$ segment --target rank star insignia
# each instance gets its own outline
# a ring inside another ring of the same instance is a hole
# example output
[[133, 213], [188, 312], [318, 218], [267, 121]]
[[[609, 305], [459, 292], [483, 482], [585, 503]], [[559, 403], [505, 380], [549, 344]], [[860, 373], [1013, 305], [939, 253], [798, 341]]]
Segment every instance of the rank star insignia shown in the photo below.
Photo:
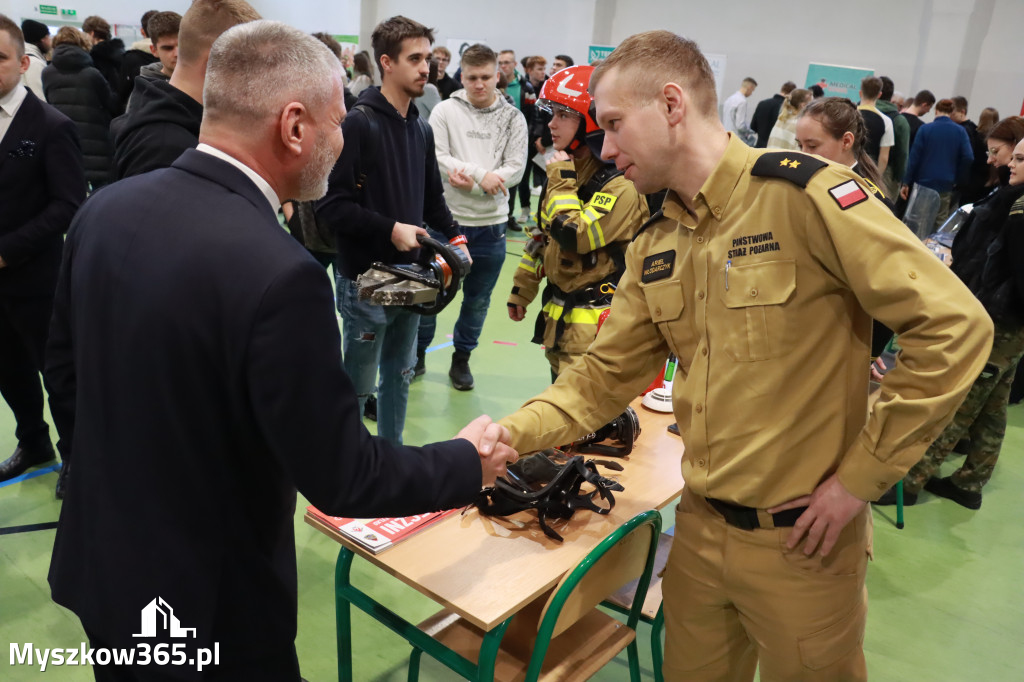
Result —
[[779, 165], [783, 167], [787, 166], [790, 162], [789, 158], [784, 158], [780, 163]]
[[792, 168], [796, 168], [800, 165], [800, 161], [796, 160], [793, 160], [789, 162], [789, 167]]

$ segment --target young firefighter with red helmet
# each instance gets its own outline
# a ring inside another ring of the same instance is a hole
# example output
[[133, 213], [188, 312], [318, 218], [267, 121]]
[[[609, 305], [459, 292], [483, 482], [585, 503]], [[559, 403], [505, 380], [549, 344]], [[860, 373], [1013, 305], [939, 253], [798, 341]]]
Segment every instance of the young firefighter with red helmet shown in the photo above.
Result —
[[547, 177], [538, 208], [538, 226], [515, 273], [512, 291], [507, 303], [510, 319], [522, 321], [527, 308], [536, 297], [542, 280], [547, 279], [533, 341], [544, 345], [554, 378], [587, 350], [596, 335], [600, 314], [611, 306], [611, 296], [624, 270], [624, 251], [649, 214], [646, 200], [614, 165], [606, 164], [599, 159], [604, 135], [590, 114], [591, 98], [587, 88], [594, 67], [579, 64], [559, 71], [544, 83], [536, 107], [551, 114], [550, 128], [556, 152], [546, 165]]

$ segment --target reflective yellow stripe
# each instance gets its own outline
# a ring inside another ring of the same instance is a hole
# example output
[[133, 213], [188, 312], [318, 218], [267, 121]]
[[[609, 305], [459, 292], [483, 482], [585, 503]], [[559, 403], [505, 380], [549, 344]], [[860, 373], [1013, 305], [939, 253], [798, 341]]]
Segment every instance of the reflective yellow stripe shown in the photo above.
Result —
[[588, 207], [582, 214], [582, 221], [587, 229], [587, 233], [591, 249], [592, 250], [605, 246], [606, 242], [602, 230], [598, 221], [603, 215], [597, 211], [592, 207]]
[[528, 257], [523, 257], [519, 264], [519, 268], [523, 269], [529, 272], [536, 273], [538, 270], [539, 265], [538, 261]]
[[582, 206], [578, 198], [575, 194], [563, 194], [561, 195], [554, 195], [547, 204], [546, 211], [549, 216], [557, 210], [571, 210], [582, 211]]
[[[566, 317], [565, 324], [590, 324], [597, 325], [601, 314], [606, 308], [575, 308], [570, 311]], [[563, 316], [564, 309], [562, 305], [557, 304], [552, 301], [547, 303], [543, 308], [544, 313], [550, 318], [557, 321]]]
[[542, 309], [545, 314], [550, 318], [556, 320], [560, 319], [563, 313], [563, 307], [552, 302], [548, 302]]

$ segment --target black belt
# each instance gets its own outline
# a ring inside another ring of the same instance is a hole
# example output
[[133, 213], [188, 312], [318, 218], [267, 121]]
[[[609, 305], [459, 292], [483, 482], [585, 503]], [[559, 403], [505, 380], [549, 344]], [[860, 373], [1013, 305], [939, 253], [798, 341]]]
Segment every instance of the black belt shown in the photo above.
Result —
[[[761, 527], [756, 508], [738, 505], [711, 498], [705, 498], [710, 505], [723, 516], [728, 524], [743, 530], [752, 530]], [[774, 527], [792, 527], [808, 507], [800, 507], [783, 511], [771, 515]]]

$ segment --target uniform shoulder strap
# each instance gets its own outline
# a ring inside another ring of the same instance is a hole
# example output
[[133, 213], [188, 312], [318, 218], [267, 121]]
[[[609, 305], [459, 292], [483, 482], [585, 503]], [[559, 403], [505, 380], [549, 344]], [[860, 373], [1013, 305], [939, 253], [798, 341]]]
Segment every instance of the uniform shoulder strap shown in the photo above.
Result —
[[577, 192], [581, 204], [586, 204], [597, 193], [612, 180], [617, 177], [621, 176], [623, 172], [619, 170], [613, 165], [607, 165], [603, 164]]
[[779, 178], [787, 180], [805, 189], [811, 178], [819, 171], [827, 166], [826, 162], [804, 154], [795, 152], [769, 152], [761, 155], [755, 163], [751, 171], [751, 176], [760, 177]]
[[655, 223], [664, 217], [663, 210], [659, 209], [643, 224], [637, 232], [632, 241], [634, 241], [651, 225]]

